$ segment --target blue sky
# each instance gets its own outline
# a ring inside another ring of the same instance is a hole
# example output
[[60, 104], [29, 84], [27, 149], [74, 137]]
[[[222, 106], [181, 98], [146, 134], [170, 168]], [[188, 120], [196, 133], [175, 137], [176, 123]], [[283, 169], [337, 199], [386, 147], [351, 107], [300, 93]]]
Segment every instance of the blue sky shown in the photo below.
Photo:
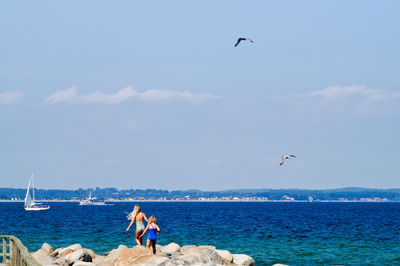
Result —
[[[400, 5], [398, 1], [99, 1], [3, 1], [0, 5], [0, 150], [1, 171], [0, 187], [26, 187], [31, 171], [36, 172], [37, 186], [41, 188], [70, 189], [96, 187], [181, 189], [214, 190], [236, 188], [331, 188], [352, 186], [381, 188], [400, 187], [398, 155], [400, 148], [400, 85], [399, 74], [400, 20], [397, 15]], [[244, 42], [234, 49], [235, 40], [241, 36], [251, 37], [255, 43]], [[280, 157], [285, 154], [296, 154], [298, 158], [290, 160], [280, 167]]]

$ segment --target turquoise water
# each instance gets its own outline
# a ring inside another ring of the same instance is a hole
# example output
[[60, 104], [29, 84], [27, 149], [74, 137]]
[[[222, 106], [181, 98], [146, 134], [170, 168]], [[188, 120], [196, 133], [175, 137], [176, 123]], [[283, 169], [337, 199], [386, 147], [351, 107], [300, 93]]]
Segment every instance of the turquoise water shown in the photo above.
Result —
[[[179, 202], [144, 202], [140, 204], [147, 216], [155, 215], [162, 231], [157, 242], [162, 245], [173, 242], [183, 245], [191, 244], [200, 245], [213, 245], [220, 249], [226, 249], [234, 253], [244, 253], [253, 257], [258, 265], [270, 265], [274, 263], [283, 263], [293, 265], [328, 265], [332, 264], [369, 265], [400, 265], [400, 203], [319, 203], [223, 202]], [[20, 238], [30, 251], [38, 250], [44, 241], [56, 247], [66, 246], [75, 243], [79, 243], [100, 253], [104, 253], [122, 244], [130, 246], [134, 245], [133, 231], [126, 234], [125, 230], [129, 223], [125, 218], [126, 213], [133, 209], [133, 203], [116, 203], [111, 206], [80, 206], [76, 203], [52, 203], [50, 211], [40, 212], [25, 212], [21, 203], [0, 203], [0, 234], [13, 234]]]

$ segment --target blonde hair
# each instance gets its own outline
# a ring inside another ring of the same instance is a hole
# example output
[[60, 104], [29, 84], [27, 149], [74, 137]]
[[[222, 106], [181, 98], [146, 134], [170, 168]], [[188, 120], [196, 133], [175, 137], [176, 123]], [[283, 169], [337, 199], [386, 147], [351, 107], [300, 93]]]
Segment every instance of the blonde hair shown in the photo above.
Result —
[[135, 220], [136, 216], [139, 214], [141, 210], [140, 205], [135, 205], [133, 210], [132, 212], [128, 214], [127, 219], [130, 220]]
[[157, 220], [155, 216], [151, 216], [149, 219], [148, 224], [155, 223], [157, 223]]

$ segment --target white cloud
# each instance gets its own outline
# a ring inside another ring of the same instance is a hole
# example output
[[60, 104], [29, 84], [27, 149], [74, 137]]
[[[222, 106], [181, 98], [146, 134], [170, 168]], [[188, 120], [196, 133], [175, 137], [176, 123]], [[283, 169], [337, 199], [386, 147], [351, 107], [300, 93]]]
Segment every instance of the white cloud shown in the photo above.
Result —
[[100, 92], [97, 91], [93, 93], [79, 96], [79, 101], [82, 103], [91, 103], [110, 104], [114, 104], [122, 102], [137, 95], [137, 92], [130, 87], [127, 87], [122, 89], [116, 93], [112, 94], [104, 94]]
[[90, 103], [107, 104], [117, 104], [132, 98], [137, 98], [146, 101], [160, 101], [183, 100], [194, 102], [204, 102], [211, 99], [219, 98], [220, 96], [207, 93], [193, 93], [189, 91], [183, 91], [183, 92], [172, 90], [151, 89], [143, 92], [138, 92], [129, 87], [124, 88], [113, 94], [105, 94], [98, 91], [89, 94], [77, 95], [77, 91], [75, 87], [72, 87], [63, 91], [59, 91], [47, 97], [45, 101], [51, 103], [66, 102], [70, 102], [86, 104]]
[[189, 91], [185, 91], [181, 92], [172, 90], [167, 90], [151, 89], [137, 95], [142, 99], [145, 100], [161, 101], [165, 101], [178, 99], [191, 101], [198, 102], [204, 102], [208, 100], [213, 99], [219, 98], [219, 96], [210, 94], [208, 93], [202, 93], [196, 94]]
[[299, 94], [277, 95], [273, 97], [283, 98], [298, 97], [296, 98], [314, 97], [318, 97], [325, 102], [330, 101], [337, 100], [345, 98], [354, 97], [361, 97], [366, 99], [369, 101], [376, 101], [386, 99], [395, 99], [400, 98], [400, 91], [388, 92], [382, 89], [370, 89], [363, 85], [357, 86], [331, 86], [321, 90], [316, 90], [306, 94]]
[[72, 87], [65, 90], [60, 90], [51, 95], [45, 99], [46, 102], [53, 103], [63, 102], [71, 100], [75, 98], [76, 96], [76, 87]]
[[7, 91], [0, 93], [0, 104], [12, 104], [18, 102], [25, 94], [21, 92], [17, 91]]

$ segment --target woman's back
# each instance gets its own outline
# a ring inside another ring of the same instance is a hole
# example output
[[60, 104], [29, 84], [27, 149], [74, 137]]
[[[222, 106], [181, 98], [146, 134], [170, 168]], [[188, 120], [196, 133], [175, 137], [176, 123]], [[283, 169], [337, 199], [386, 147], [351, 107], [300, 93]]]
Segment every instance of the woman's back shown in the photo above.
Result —
[[142, 222], [144, 218], [144, 216], [145, 216], [143, 212], [140, 212], [136, 215], [135, 220], [138, 222]]

